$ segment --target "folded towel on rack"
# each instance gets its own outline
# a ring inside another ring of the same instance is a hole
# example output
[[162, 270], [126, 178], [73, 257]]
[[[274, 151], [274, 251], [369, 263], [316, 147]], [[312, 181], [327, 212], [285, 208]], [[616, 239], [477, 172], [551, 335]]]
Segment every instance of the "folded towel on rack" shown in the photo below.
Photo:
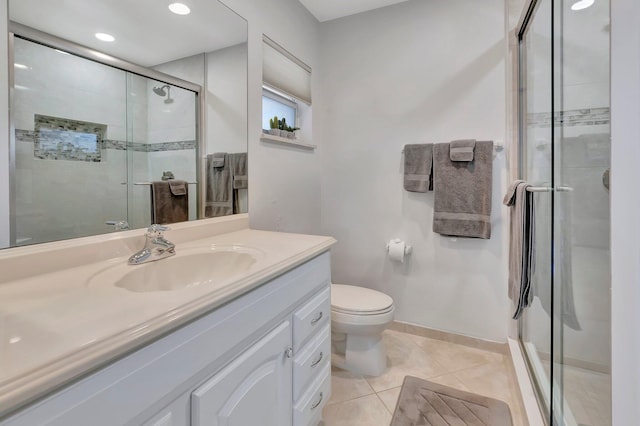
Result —
[[233, 189], [243, 189], [248, 188], [248, 174], [247, 153], [238, 153], [234, 154], [230, 154], [231, 169], [233, 176]]
[[217, 167], [216, 164], [219, 164], [219, 153], [207, 155], [206, 160], [206, 178], [205, 217], [216, 217], [229, 215], [233, 214], [233, 176], [231, 170], [229, 158], [229, 154], [225, 154], [222, 161], [223, 167]]
[[151, 197], [152, 223], [161, 224], [167, 224], [179, 222], [188, 221], [189, 217], [188, 184], [186, 181], [176, 180], [170, 181], [155, 181], [151, 183]]
[[457, 140], [450, 143], [450, 157], [451, 161], [462, 161], [466, 162], [473, 161], [474, 157], [474, 151], [476, 140]]
[[523, 180], [515, 180], [509, 188], [503, 200], [503, 204], [510, 207], [509, 262], [508, 291], [509, 298], [513, 301], [516, 307], [512, 319], [519, 319], [525, 308], [530, 306], [533, 301], [532, 278], [535, 265], [535, 233], [534, 194], [526, 189], [531, 186]]
[[424, 193], [433, 188], [432, 177], [433, 144], [409, 144], [404, 146], [404, 187], [406, 191]]
[[225, 153], [215, 153], [211, 156], [212, 158], [211, 167], [219, 168], [223, 168], [225, 165], [225, 161], [227, 154]]
[[177, 196], [180, 195], [184, 195], [188, 194], [188, 183], [185, 181], [171, 179], [173, 180], [167, 180], [168, 183], [172, 194]]
[[478, 141], [475, 145], [474, 160], [469, 162], [451, 162], [449, 144], [434, 144], [433, 149], [434, 203], [433, 231], [439, 234], [466, 237], [489, 239], [491, 235], [492, 169], [493, 171], [493, 141]]

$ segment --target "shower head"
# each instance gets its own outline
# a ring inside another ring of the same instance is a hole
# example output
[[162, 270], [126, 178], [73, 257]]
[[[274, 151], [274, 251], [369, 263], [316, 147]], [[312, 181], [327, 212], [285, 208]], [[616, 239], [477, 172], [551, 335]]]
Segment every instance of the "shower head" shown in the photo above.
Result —
[[[153, 92], [159, 96], [163, 96], [162, 97], [166, 96], [170, 87], [169, 85], [165, 85], [161, 87], [155, 87], [153, 88]], [[167, 89], [165, 92], [165, 88]]]
[[161, 87], [155, 87], [153, 88], [153, 92], [159, 96], [163, 96], [161, 97], [167, 96], [167, 97], [164, 101], [165, 104], [169, 104], [174, 102], [170, 95], [170, 88], [172, 88], [168, 85], [165, 85]]

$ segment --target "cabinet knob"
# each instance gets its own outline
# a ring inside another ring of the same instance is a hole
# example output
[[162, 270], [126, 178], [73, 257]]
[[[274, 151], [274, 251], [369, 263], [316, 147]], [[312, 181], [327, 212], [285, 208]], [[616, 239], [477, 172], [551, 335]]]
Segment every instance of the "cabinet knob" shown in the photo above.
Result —
[[285, 350], [285, 356], [288, 358], [292, 358], [293, 356], [293, 348], [290, 347]]

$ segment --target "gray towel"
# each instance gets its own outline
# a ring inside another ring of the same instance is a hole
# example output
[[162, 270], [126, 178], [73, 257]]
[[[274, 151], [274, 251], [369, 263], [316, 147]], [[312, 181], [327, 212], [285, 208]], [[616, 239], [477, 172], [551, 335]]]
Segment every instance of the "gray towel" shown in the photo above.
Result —
[[555, 238], [554, 258], [553, 260], [555, 272], [554, 286], [560, 283], [562, 322], [566, 325], [574, 330], [581, 330], [575, 306], [573, 291], [573, 272], [574, 260], [572, 256], [572, 206], [573, 202], [572, 198], [573, 192], [560, 192], [558, 198], [554, 201], [555, 223], [556, 229], [562, 230], [559, 237]]
[[534, 194], [526, 190], [530, 185], [521, 180], [516, 180], [509, 188], [504, 198], [503, 203], [510, 208], [509, 263], [508, 296], [515, 303], [516, 308], [512, 319], [519, 319], [526, 307], [530, 306], [533, 301], [532, 280], [533, 270], [535, 266], [535, 226], [534, 203]]
[[474, 157], [474, 151], [476, 140], [458, 140], [450, 142], [450, 157], [451, 161], [465, 161], [463, 162], [473, 161]]
[[225, 165], [225, 159], [227, 154], [225, 153], [213, 153], [212, 158], [211, 167], [219, 168], [223, 168]]
[[404, 187], [406, 191], [424, 193], [433, 188], [432, 177], [432, 170], [433, 144], [409, 144], [404, 146]]
[[188, 183], [185, 181], [171, 179], [173, 180], [167, 180], [168, 183], [172, 194], [177, 196], [180, 195], [184, 195], [188, 194]]
[[435, 144], [433, 148], [434, 203], [433, 231], [439, 234], [466, 237], [473, 237], [489, 239], [491, 234], [492, 171], [493, 165], [493, 141], [477, 141], [475, 147], [474, 160], [469, 162], [451, 162], [449, 144]]
[[[172, 181], [156, 181], [151, 183], [151, 200], [152, 222], [158, 224], [167, 224], [179, 222], [188, 221], [189, 217], [189, 207], [187, 186], [187, 182], [174, 180]], [[172, 189], [172, 184], [177, 190], [177, 195]]]
[[230, 159], [231, 163], [231, 169], [233, 176], [233, 189], [243, 189], [248, 188], [248, 174], [247, 153], [238, 153], [236, 154], [232, 154]]
[[205, 206], [205, 217], [216, 217], [229, 215], [233, 214], [233, 178], [230, 165], [228, 159], [228, 154], [224, 154], [223, 162], [223, 167], [217, 167], [214, 165], [219, 163], [219, 154], [209, 154], [206, 159], [206, 176], [207, 180]]

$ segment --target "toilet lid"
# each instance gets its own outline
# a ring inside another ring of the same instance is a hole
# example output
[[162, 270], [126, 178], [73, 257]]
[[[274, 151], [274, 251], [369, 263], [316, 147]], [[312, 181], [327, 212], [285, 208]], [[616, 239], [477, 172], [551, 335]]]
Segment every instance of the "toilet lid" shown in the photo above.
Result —
[[367, 288], [347, 285], [331, 284], [331, 301], [332, 309], [338, 311], [348, 313], [359, 313], [364, 314], [383, 313], [388, 311], [392, 308], [393, 300], [389, 295]]

